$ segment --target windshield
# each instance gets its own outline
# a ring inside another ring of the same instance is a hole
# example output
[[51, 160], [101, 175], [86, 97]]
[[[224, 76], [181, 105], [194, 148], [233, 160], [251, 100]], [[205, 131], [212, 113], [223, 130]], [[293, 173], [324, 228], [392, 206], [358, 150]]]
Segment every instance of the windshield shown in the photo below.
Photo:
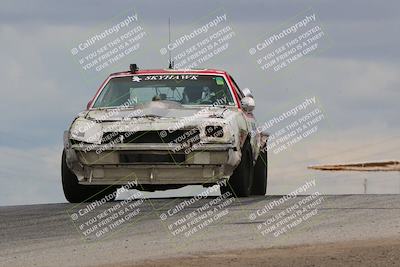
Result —
[[220, 76], [206, 75], [180, 74], [172, 75], [167, 74], [163, 75], [141, 75], [125, 77], [120, 77], [112, 78], [103, 89], [93, 105], [94, 108], [109, 107], [114, 107], [123, 105], [132, 106], [137, 104], [141, 104], [152, 101], [160, 101], [164, 100], [173, 101], [186, 105], [234, 105], [233, 98], [224, 78]]

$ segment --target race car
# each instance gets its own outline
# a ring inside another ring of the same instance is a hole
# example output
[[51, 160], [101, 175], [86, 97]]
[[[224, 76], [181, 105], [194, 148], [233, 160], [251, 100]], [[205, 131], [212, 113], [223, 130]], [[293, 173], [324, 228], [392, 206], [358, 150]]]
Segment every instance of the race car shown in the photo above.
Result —
[[128, 184], [135, 189], [149, 191], [173, 189], [189, 185], [202, 185], [206, 187], [220, 184], [221, 193], [230, 192], [237, 197], [246, 197], [252, 195], [265, 195], [267, 184], [267, 155], [266, 146], [268, 137], [267, 133], [257, 131], [256, 123], [253, 113], [255, 102], [249, 89], [241, 90], [235, 81], [226, 71], [211, 69], [181, 70], [173, 69], [147, 70], [139, 70], [136, 64], [131, 64], [129, 71], [114, 73], [107, 78], [87, 105], [87, 109], [77, 115], [68, 130], [64, 132], [64, 149], [62, 155], [62, 183], [65, 197], [69, 202], [74, 203], [104, 199], [111, 201], [115, 199], [117, 188]]

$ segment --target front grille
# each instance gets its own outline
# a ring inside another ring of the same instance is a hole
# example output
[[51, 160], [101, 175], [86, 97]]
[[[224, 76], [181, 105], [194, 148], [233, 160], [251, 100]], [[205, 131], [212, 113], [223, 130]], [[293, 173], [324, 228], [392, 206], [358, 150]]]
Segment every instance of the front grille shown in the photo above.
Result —
[[185, 154], [144, 154], [128, 152], [121, 152], [119, 155], [119, 161], [121, 164], [126, 163], [134, 164], [135, 163], [183, 163], [185, 160]]
[[166, 130], [167, 131], [149, 131], [127, 132], [107, 132], [103, 134], [102, 140], [102, 144], [109, 143], [169, 143], [180, 144], [187, 143], [194, 144], [200, 142], [200, 133], [198, 129], [191, 129], [189, 130], [177, 130], [170, 133]]

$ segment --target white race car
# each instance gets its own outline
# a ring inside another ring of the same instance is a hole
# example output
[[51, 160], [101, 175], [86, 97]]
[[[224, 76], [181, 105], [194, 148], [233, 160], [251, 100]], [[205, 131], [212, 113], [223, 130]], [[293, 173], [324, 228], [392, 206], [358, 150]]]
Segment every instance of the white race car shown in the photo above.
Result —
[[268, 134], [256, 131], [256, 122], [252, 112], [256, 105], [249, 89], [241, 90], [230, 75], [226, 71], [208, 69], [200, 70], [140, 70], [132, 63], [130, 71], [111, 74], [103, 83], [92, 100], [88, 103], [87, 108], [74, 119], [68, 131], [64, 132], [64, 149], [62, 157], [62, 180], [65, 197], [70, 202], [80, 202], [107, 197], [107, 201], [115, 199], [117, 188], [127, 184], [135, 185], [136, 189], [150, 191], [177, 188], [188, 185], [198, 185], [209, 186], [220, 184], [222, 192], [230, 192], [239, 198], [251, 195], [265, 195], [267, 183], [267, 160], [266, 145]]

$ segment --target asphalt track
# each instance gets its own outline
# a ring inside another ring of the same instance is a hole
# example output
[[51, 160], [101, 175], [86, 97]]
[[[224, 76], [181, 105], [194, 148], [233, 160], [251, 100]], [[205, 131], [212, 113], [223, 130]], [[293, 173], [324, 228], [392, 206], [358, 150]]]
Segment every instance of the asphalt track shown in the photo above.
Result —
[[[99, 237], [85, 236], [78, 226], [84, 221], [71, 220], [71, 215], [85, 207], [67, 203], [0, 207], [0, 266], [118, 266], [124, 264], [140, 264], [147, 260], [175, 258], [197, 255], [201, 253], [221, 253], [231, 250], [270, 248], [298, 245], [316, 245], [326, 243], [381, 239], [400, 239], [400, 195], [344, 195], [342, 196], [317, 196], [323, 199], [311, 208], [317, 212], [305, 217], [304, 220], [287, 231], [278, 235], [276, 231], [262, 234], [260, 229], [267, 229], [259, 225], [271, 218], [279, 218], [279, 212], [291, 210], [286, 216], [301, 211], [305, 206], [294, 206], [305, 200], [307, 196], [300, 196], [282, 203], [266, 213], [261, 214], [262, 209], [269, 206], [273, 201], [279, 200], [280, 196], [241, 198], [229, 203], [212, 215], [215, 219], [194, 233], [186, 236], [184, 232], [171, 232], [186, 218], [190, 218], [185, 223], [194, 219], [193, 214], [201, 215], [202, 207], [211, 201], [218, 202], [216, 197], [198, 200], [181, 210], [176, 211], [176, 205], [190, 199], [185, 198], [149, 199], [135, 204], [132, 211], [137, 211], [131, 219]], [[118, 212], [115, 205], [123, 202], [114, 202], [100, 205], [94, 209], [97, 215], [113, 207], [113, 212]], [[162, 214], [168, 214], [168, 210], [172, 215], [161, 221]]]

